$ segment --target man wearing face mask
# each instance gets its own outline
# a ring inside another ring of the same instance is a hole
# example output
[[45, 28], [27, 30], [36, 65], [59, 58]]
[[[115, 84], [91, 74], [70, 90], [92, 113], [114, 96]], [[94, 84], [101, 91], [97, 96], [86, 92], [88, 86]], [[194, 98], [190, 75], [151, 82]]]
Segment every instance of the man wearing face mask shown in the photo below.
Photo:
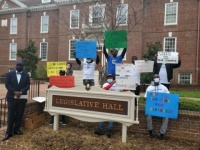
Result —
[[14, 71], [8, 72], [6, 76], [5, 86], [7, 90], [6, 99], [7, 97], [8, 109], [7, 129], [5, 136], [2, 140], [3, 141], [4, 141], [10, 138], [13, 134], [14, 132], [14, 135], [21, 135], [23, 134], [21, 130], [20, 130], [22, 119], [27, 101], [27, 91], [29, 90], [30, 86], [30, 79], [28, 74], [24, 72], [23, 71], [23, 67], [24, 65], [22, 61], [16, 63], [16, 70]]
[[86, 58], [86, 62], [82, 61], [81, 62], [78, 58], [77, 59], [75, 54], [75, 57], [77, 64], [81, 65], [83, 69], [83, 85], [87, 86], [85, 85], [90, 84], [88, 85], [93, 86], [95, 85], [94, 80], [94, 73], [96, 65], [98, 65], [99, 61], [99, 57], [97, 53], [97, 55], [96, 62], [92, 61], [94, 60], [90, 58]]
[[110, 74], [112, 74], [115, 78], [115, 64], [117, 63], [121, 63], [124, 57], [126, 52], [126, 48], [124, 48], [121, 54], [122, 55], [116, 56], [118, 55], [118, 51], [115, 49], [110, 50], [111, 54], [111, 55], [108, 54], [105, 47], [105, 43], [104, 42], [103, 52], [107, 60], [108, 65], [107, 69], [107, 73]]
[[[112, 74], [108, 74], [107, 77], [107, 82], [103, 84], [103, 88], [104, 90], [108, 90], [114, 92], [120, 92], [120, 90], [116, 89], [115, 85], [116, 81], [114, 80], [114, 76]], [[104, 134], [103, 131], [104, 126], [104, 122], [100, 122], [99, 125], [99, 127], [94, 133], [98, 135], [102, 135]], [[106, 133], [108, 137], [109, 138], [110, 138], [112, 133], [113, 127], [113, 123], [114, 122], [110, 121], [108, 123], [107, 133]]]
[[[154, 76], [154, 80], [150, 86], [148, 86], [147, 90], [146, 88], [145, 99], [147, 95], [147, 92], [155, 92], [166, 93], [170, 93], [169, 91], [164, 85], [160, 84], [160, 78], [158, 74], [155, 74]], [[168, 118], [163, 118], [162, 121], [162, 125], [159, 131], [159, 133], [157, 137], [158, 137], [158, 139], [162, 140], [164, 139], [164, 135], [166, 132], [168, 124]], [[149, 133], [150, 138], [154, 138], [155, 137], [154, 135], [152, 121], [152, 116], [148, 115], [150, 116], [147, 116], [147, 125]]]
[[154, 57], [155, 58], [154, 63], [154, 74], [159, 74], [160, 78], [160, 83], [167, 87], [169, 90], [170, 86], [170, 82], [173, 78], [173, 69], [176, 68], [180, 67], [181, 65], [181, 61], [179, 56], [178, 60], [178, 64], [171, 64], [157, 63], [157, 54], [155, 54]]

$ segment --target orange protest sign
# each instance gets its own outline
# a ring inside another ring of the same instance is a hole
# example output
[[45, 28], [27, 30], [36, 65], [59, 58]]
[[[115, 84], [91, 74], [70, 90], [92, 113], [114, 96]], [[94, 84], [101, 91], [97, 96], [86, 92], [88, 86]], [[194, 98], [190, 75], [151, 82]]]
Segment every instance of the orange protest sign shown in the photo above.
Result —
[[50, 86], [55, 86], [61, 88], [69, 88], [74, 87], [74, 76], [50, 76]]

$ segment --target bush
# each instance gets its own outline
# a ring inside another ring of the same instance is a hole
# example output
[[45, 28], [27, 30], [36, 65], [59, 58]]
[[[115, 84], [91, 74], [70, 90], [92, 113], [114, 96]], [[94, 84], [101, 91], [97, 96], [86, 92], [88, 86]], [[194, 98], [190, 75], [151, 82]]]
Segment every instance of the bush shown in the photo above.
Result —
[[183, 110], [196, 111], [200, 111], [200, 101], [189, 100], [185, 99], [181, 99], [180, 101], [179, 110]]
[[[180, 99], [179, 106], [179, 110], [183, 110], [194, 111], [200, 111], [200, 101], [189, 100], [185, 99]], [[145, 98], [141, 97], [139, 99], [139, 103], [145, 104]]]

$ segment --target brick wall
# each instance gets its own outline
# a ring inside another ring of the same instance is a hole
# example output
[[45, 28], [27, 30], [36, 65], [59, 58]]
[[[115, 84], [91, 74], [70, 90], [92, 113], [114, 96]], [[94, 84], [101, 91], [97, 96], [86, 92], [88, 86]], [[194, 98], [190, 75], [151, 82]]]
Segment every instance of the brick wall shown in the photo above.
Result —
[[[179, 113], [178, 119], [171, 119], [169, 120], [168, 129], [165, 135], [167, 137], [171, 137], [175, 138], [186, 139], [192, 141], [200, 141], [200, 112], [190, 111], [186, 111], [180, 110]], [[144, 107], [142, 104], [140, 107], [139, 114], [139, 118], [140, 124], [135, 124], [128, 127], [128, 133], [134, 132], [140, 133], [144, 133], [148, 134], [147, 129], [145, 112], [144, 111]], [[43, 103], [32, 102], [27, 104], [24, 117], [31, 113], [36, 112], [42, 113], [42, 111], [44, 107], [44, 103]], [[153, 122], [155, 133], [158, 133], [160, 127], [162, 122], [162, 119], [158, 117], [153, 117]], [[97, 127], [97, 123], [84, 123], [88, 126], [95, 129]], [[117, 123], [115, 123], [114, 130], [121, 130], [122, 128], [121, 124]], [[78, 122], [77, 120], [69, 118], [71, 123], [71, 120]]]

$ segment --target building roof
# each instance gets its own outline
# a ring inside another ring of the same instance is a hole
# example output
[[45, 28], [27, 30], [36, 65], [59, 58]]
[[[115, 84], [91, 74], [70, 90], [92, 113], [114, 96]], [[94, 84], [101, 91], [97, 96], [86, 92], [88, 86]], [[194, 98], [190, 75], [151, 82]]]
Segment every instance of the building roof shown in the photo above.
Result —
[[51, 4], [55, 4], [55, 1], [53, 0], [49, 1], [51, 2], [46, 3], [42, 3], [42, 0], [17, 0], [23, 3], [27, 6], [29, 7], [32, 6], [38, 6]]

